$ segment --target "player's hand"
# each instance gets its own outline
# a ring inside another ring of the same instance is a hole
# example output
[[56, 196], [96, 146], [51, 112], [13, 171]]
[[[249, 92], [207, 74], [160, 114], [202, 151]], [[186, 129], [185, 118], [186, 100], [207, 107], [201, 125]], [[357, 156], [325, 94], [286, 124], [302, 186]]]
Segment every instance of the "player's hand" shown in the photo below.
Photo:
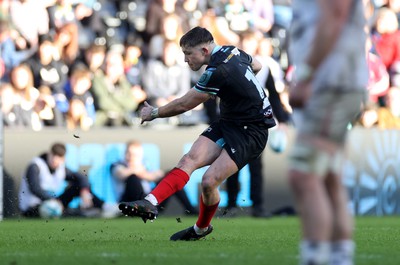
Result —
[[281, 131], [287, 135], [288, 135], [289, 131], [288, 126], [289, 125], [283, 122], [279, 122], [276, 129]]
[[87, 189], [82, 189], [80, 193], [81, 203], [81, 208], [83, 209], [87, 209], [93, 207], [93, 197], [89, 190]]
[[144, 103], [144, 107], [142, 107], [140, 114], [141, 120], [141, 124], [142, 124], [146, 121], [150, 121], [154, 119], [151, 115], [151, 111], [155, 108], [146, 102], [148, 101], [145, 101]]
[[311, 82], [298, 82], [300, 83], [295, 83], [290, 87], [289, 96], [289, 103], [292, 108], [303, 108], [306, 104], [311, 94]]

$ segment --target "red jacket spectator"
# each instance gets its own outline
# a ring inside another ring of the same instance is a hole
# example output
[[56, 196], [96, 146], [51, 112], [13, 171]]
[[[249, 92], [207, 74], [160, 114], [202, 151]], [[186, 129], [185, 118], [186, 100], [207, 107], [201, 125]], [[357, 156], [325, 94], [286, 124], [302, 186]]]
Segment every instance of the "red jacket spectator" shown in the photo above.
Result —
[[395, 62], [400, 60], [400, 31], [398, 30], [392, 33], [387, 33], [378, 35], [378, 34], [374, 36], [374, 40], [375, 46], [377, 52], [381, 58], [384, 64], [388, 70], [390, 69], [391, 65]]
[[380, 57], [370, 52], [367, 55], [368, 66], [369, 72], [369, 77], [367, 89], [369, 94], [369, 100], [372, 102], [377, 103], [379, 97], [384, 96], [387, 92], [389, 88], [389, 74], [383, 62]]
[[400, 60], [400, 32], [398, 29], [398, 23], [396, 15], [393, 11], [387, 8], [381, 8], [378, 12], [377, 18], [375, 26], [376, 32], [373, 36], [373, 41], [375, 45], [376, 50], [379, 56], [380, 56], [388, 71], [393, 63]]

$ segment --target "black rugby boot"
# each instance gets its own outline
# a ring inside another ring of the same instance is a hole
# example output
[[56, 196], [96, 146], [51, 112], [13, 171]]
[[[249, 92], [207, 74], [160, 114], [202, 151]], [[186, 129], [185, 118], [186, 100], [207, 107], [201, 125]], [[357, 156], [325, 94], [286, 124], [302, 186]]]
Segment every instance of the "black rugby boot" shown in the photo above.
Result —
[[197, 234], [194, 229], [194, 226], [192, 226], [188, 228], [178, 232], [174, 234], [170, 237], [170, 240], [175, 241], [181, 240], [184, 241], [194, 241], [203, 238], [209, 234], [213, 231], [213, 226], [209, 224], [208, 229], [204, 234], [200, 235]]
[[146, 224], [147, 220], [155, 220], [158, 214], [158, 210], [157, 207], [152, 204], [148, 201], [143, 199], [144, 200], [139, 200], [131, 202], [122, 202], [119, 204], [119, 208], [122, 212], [125, 215], [135, 217], [133, 216], [141, 217]]

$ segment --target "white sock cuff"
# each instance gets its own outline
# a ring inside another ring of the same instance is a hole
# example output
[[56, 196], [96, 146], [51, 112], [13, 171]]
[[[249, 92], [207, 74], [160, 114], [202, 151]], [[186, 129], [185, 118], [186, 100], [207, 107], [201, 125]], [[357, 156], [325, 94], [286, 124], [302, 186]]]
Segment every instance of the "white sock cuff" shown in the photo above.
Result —
[[355, 244], [352, 240], [348, 239], [344, 240], [335, 241], [332, 243], [331, 252], [331, 259], [330, 264], [333, 265], [341, 264], [342, 265], [352, 265], [355, 263], [353, 262], [355, 249]]
[[153, 194], [149, 193], [151, 194], [149, 194], [143, 199], [147, 200], [155, 206], [159, 205], [158, 204], [158, 202], [156, 198]]
[[301, 263], [302, 264], [328, 264], [328, 263], [330, 259], [331, 247], [331, 243], [327, 241], [314, 241], [304, 240], [300, 243]]
[[355, 244], [353, 240], [349, 239], [346, 239], [342, 240], [334, 241], [332, 244], [332, 251], [336, 251], [334, 250], [341, 251], [345, 251], [351, 253], [355, 251]]
[[197, 224], [194, 225], [194, 229], [196, 233], [196, 234], [201, 235], [205, 233], [208, 229], [208, 227], [203, 228], [199, 228], [197, 225]]

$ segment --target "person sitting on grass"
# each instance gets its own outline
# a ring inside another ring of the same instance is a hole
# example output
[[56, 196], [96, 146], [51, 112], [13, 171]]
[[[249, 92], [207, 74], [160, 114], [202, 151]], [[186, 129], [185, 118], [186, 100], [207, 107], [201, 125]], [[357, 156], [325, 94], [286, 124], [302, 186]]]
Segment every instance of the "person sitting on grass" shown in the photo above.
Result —
[[[19, 194], [19, 207], [24, 217], [40, 217], [39, 209], [41, 204], [49, 200], [56, 200], [65, 216], [72, 212], [84, 216], [92, 215], [92, 213], [97, 213], [101, 210], [101, 216], [106, 217], [116, 217], [118, 214], [116, 205], [104, 202], [92, 193], [90, 189], [90, 185], [87, 178], [81, 173], [72, 171], [65, 166], [66, 145], [62, 143], [58, 142], [51, 145], [50, 151], [33, 158], [27, 167], [22, 179]], [[67, 207], [74, 198], [80, 198], [81, 200], [79, 212], [74, 211]], [[99, 211], [94, 211], [96, 209]]]

